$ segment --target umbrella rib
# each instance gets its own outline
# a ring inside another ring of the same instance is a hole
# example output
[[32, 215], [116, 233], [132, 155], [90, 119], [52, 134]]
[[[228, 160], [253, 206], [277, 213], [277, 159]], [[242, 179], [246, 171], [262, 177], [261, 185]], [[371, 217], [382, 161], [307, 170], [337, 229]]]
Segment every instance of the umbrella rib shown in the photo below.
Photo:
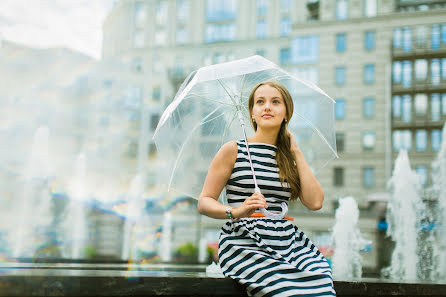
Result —
[[301, 115], [298, 113], [295, 114], [300, 117], [302, 119], [316, 131], [318, 135], [322, 138], [329, 148], [335, 155], [338, 159], [338, 157], [337, 153], [336, 153], [328, 142], [327, 140], [315, 125], [306, 118]]
[[221, 81], [222, 80], [218, 79], [217, 80], [228, 95], [231, 99], [235, 106], [237, 106], [237, 104], [234, 99], [231, 95], [227, 89]]
[[233, 113], [232, 119], [230, 121], [228, 125], [227, 124], [223, 133], [223, 138], [220, 140], [222, 140], [220, 144], [221, 147], [223, 143], [222, 143], [224, 138], [226, 134], [229, 129], [229, 128], [232, 124], [235, 119], [235, 118], [237, 114], [238, 113]]
[[242, 100], [243, 96], [242, 98], [245, 83], [246, 79], [246, 74], [243, 75], [242, 86], [240, 92], [240, 102], [241, 104]]

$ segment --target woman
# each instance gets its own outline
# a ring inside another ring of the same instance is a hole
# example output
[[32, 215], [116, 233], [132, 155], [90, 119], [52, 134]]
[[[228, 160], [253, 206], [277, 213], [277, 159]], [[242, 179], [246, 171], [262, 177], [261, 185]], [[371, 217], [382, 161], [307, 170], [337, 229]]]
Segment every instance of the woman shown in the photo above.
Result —
[[[330, 268], [327, 261], [301, 230], [294, 226], [289, 219], [273, 219], [262, 216], [258, 209], [264, 208], [273, 213], [281, 213], [281, 203], [299, 199], [308, 209], [315, 210], [321, 209], [324, 198], [323, 190], [306, 162], [294, 136], [287, 130], [287, 124], [293, 113], [293, 101], [287, 89], [280, 83], [270, 81], [261, 83], [254, 87], [249, 98], [249, 110], [255, 135], [247, 139], [257, 182], [262, 193], [254, 193], [254, 184], [249, 162], [245, 141], [241, 140], [227, 143], [218, 151], [211, 164], [198, 203], [198, 209], [200, 213], [216, 219], [230, 219], [222, 228], [219, 243], [219, 263], [225, 276], [233, 278], [245, 287], [249, 296], [335, 296]], [[229, 207], [216, 201], [225, 186]]]

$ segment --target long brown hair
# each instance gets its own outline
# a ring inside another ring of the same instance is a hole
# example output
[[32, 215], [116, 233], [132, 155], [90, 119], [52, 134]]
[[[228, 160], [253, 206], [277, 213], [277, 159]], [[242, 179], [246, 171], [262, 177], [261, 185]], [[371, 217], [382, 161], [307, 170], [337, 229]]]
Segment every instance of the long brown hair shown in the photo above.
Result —
[[286, 181], [289, 184], [291, 189], [291, 200], [296, 200], [301, 194], [301, 187], [300, 178], [298, 173], [296, 160], [290, 149], [290, 138], [287, 134], [287, 125], [292, 116], [294, 108], [292, 97], [286, 88], [281, 83], [274, 81], [268, 81], [257, 84], [250, 93], [248, 104], [251, 122], [256, 132], [257, 128], [257, 123], [252, 120], [252, 111], [254, 104], [254, 94], [259, 87], [263, 85], [268, 85], [278, 90], [281, 94], [285, 104], [286, 110], [286, 117], [287, 121], [283, 121], [280, 128], [276, 144], [277, 148], [276, 159], [279, 169], [279, 178], [283, 186]]

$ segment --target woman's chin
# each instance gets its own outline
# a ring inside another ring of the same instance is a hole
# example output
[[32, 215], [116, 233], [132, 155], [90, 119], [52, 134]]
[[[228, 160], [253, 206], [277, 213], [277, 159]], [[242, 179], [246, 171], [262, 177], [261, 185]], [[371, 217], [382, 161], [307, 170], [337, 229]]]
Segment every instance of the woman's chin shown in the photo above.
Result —
[[263, 121], [260, 123], [258, 123], [258, 128], [268, 129], [275, 128], [280, 128], [281, 124], [282, 123], [278, 123], [274, 121], [265, 120], [267, 121]]

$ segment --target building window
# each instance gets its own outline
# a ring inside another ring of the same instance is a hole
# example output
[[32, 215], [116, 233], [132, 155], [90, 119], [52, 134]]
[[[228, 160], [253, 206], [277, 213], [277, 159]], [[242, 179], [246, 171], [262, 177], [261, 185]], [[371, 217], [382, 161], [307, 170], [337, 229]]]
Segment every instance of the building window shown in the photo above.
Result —
[[335, 167], [334, 170], [334, 186], [335, 186], [339, 187], [344, 185], [344, 168], [340, 167]]
[[375, 99], [373, 98], [364, 98], [363, 101], [363, 114], [364, 118], [374, 118], [375, 114]]
[[156, 128], [160, 119], [160, 115], [158, 114], [152, 114], [150, 118], [150, 129], [152, 132], [155, 131]]
[[131, 68], [132, 72], [137, 73], [141, 73], [142, 71], [142, 59], [139, 57], [137, 57], [132, 59]]
[[419, 178], [420, 183], [424, 188], [427, 184], [427, 167], [424, 165], [417, 165], [415, 168], [416, 174], [417, 174]]
[[370, 151], [374, 150], [376, 140], [375, 139], [375, 132], [371, 131], [367, 131], [362, 133], [362, 146], [364, 151]]
[[207, 43], [218, 42], [231, 41], [235, 40], [236, 34], [236, 27], [234, 23], [227, 23], [223, 24], [207, 24], [206, 27], [206, 33], [205, 40]]
[[395, 28], [393, 31], [393, 47], [397, 49], [403, 48], [402, 47], [402, 29], [400, 28]]
[[411, 130], [394, 130], [392, 134], [392, 138], [393, 150], [394, 152], [398, 152], [402, 149], [406, 150], [407, 152], [411, 151], [412, 143], [412, 134]]
[[442, 44], [446, 44], [446, 24], [442, 24], [441, 27], [441, 42]]
[[158, 0], [156, 8], [155, 16], [156, 24], [159, 25], [164, 25], [167, 23], [168, 11], [168, 4], [166, 0]]
[[337, 152], [344, 152], [344, 148], [345, 134], [342, 132], [336, 132], [336, 144]]
[[402, 121], [407, 123], [411, 121], [412, 117], [412, 100], [410, 95], [403, 95], [402, 98]]
[[256, 49], [255, 54], [260, 56], [265, 57], [266, 55], [266, 51], [263, 49]]
[[155, 101], [160, 101], [161, 97], [161, 90], [160, 86], [154, 86], [152, 90], [152, 99]]
[[427, 42], [427, 37], [428, 35], [427, 30], [427, 26], [425, 25], [418, 25], [420, 26], [416, 26], [415, 37], [415, 43], [417, 47], [423, 48], [426, 46]]
[[318, 0], [309, 0], [306, 5], [307, 7], [307, 21], [314, 21], [319, 20], [320, 10], [320, 1]]
[[411, 50], [412, 41], [411, 32], [411, 28], [409, 27], [404, 27], [403, 30], [402, 35], [403, 33], [403, 51], [406, 52], [410, 52]]
[[441, 101], [442, 109], [442, 114], [443, 116], [446, 115], [446, 93], [444, 93], [443, 92]]
[[336, 19], [339, 20], [343, 20], [347, 19], [348, 15], [348, 1], [346, 0], [336, 0]]
[[177, 22], [182, 23], [187, 23], [187, 21], [189, 17], [190, 4], [189, 0], [177, 0]]
[[291, 0], [281, 0], [280, 3], [280, 12], [283, 14], [290, 13], [291, 9]]
[[281, 19], [280, 24], [280, 36], [288, 36], [290, 34], [291, 30], [291, 22], [290, 18], [286, 17], [285, 17]]
[[256, 37], [262, 39], [260, 38], [265, 38], [267, 34], [267, 25], [266, 21], [262, 20], [258, 20], [256, 26]]
[[345, 52], [347, 44], [346, 45], [347, 40], [346, 37], [346, 33], [339, 33], [337, 34], [336, 35], [336, 51], [342, 53], [340, 52]]
[[336, 85], [340, 86], [345, 85], [346, 81], [346, 67], [344, 66], [337, 66], [335, 69], [335, 81]]
[[265, 17], [267, 13], [268, 9], [268, 0], [257, 0], [257, 4], [256, 2], [257, 8], [257, 16], [260, 17]]
[[218, 64], [223, 63], [227, 60], [226, 59], [224, 54], [220, 52], [216, 52], [216, 54], [215, 52], [212, 58], [212, 63], [214, 64]]
[[130, 86], [127, 90], [126, 102], [125, 103], [126, 107], [130, 108], [131, 109], [138, 109], [141, 107], [142, 91], [141, 87], [135, 86]]
[[441, 38], [440, 31], [440, 25], [436, 24], [435, 24], [431, 26], [431, 49], [439, 49], [440, 47]]
[[292, 64], [302, 64], [317, 63], [319, 59], [318, 60], [319, 54], [318, 56], [319, 50], [319, 37], [314, 35], [312, 36], [296, 37], [291, 40], [291, 44]]
[[309, 81], [315, 84], [319, 83], [318, 82], [318, 68], [315, 66], [309, 66], [307, 67], [303, 67], [293, 68], [290, 72], [292, 73], [299, 78], [301, 78]]
[[416, 116], [425, 116], [427, 112], [427, 95], [425, 94], [420, 93], [415, 95], [415, 112]]
[[237, 0], [207, 0], [206, 5], [206, 17], [207, 21], [215, 21], [234, 20], [237, 15]]
[[147, 145], [149, 146], [148, 151], [148, 156], [149, 158], [153, 158], [155, 157], [157, 152], [155, 143], [151, 142]]
[[140, 28], [144, 27], [146, 20], [146, 12], [144, 2], [140, 1], [136, 1], [138, 2], [135, 2], [135, 8], [134, 6], [135, 12], [134, 10], [135, 16], [134, 15], [135, 22], [135, 26], [139, 28]]
[[373, 84], [375, 81], [375, 65], [373, 64], [368, 64], [364, 66], [363, 80], [365, 84]]
[[402, 86], [405, 87], [409, 87], [411, 86], [412, 78], [412, 65], [411, 61], [406, 61], [408, 60], [402, 62]]
[[345, 117], [345, 100], [343, 99], [337, 99], [335, 105], [335, 118], [339, 120], [340, 119], [344, 119]]
[[370, 188], [374, 187], [375, 183], [375, 171], [373, 167], [364, 167], [362, 171], [363, 179], [363, 186], [366, 188]]
[[179, 27], [181, 28], [177, 28], [176, 36], [176, 40], [177, 44], [183, 44], [187, 43], [187, 31], [185, 27]]
[[425, 81], [427, 77], [428, 69], [428, 61], [425, 59], [417, 59], [414, 64], [415, 72], [415, 80], [418, 81]]
[[431, 84], [435, 85], [439, 85], [441, 76], [440, 73], [440, 60], [438, 59], [432, 59], [431, 62]]
[[421, 152], [422, 152], [426, 151], [427, 147], [427, 131], [423, 129], [417, 129], [415, 133], [415, 147], [416, 151]]
[[440, 98], [440, 94], [438, 93], [434, 93], [432, 94], [431, 95], [431, 100], [430, 104], [431, 110], [431, 120], [434, 121], [440, 121], [441, 117], [441, 111]]
[[446, 80], [446, 58], [442, 58], [441, 63], [441, 76], [442, 80]]
[[435, 152], [439, 151], [441, 147], [442, 139], [441, 129], [433, 129], [431, 132], [431, 150]]
[[139, 30], [134, 33], [134, 39], [133, 44], [134, 42], [134, 48], [143, 48], [145, 45], [145, 38], [144, 31], [140, 30]]
[[127, 157], [131, 158], [135, 158], [137, 156], [138, 150], [138, 143], [134, 140], [130, 140], [127, 144], [126, 153]]
[[155, 45], [158, 46], [162, 46], [166, 45], [167, 39], [167, 35], [165, 30], [164, 29], [160, 30], [162, 29], [155, 31], [154, 42]]
[[441, 42], [442, 44], [446, 44], [446, 24], [442, 24], [441, 27]]
[[401, 96], [395, 95], [394, 94], [392, 101], [392, 113], [393, 117], [398, 118], [396, 117], [401, 117], [402, 104], [401, 100]]
[[375, 49], [375, 45], [376, 33], [375, 31], [366, 31], [364, 37], [364, 48], [367, 50], [373, 50]]
[[377, 12], [377, 0], [364, 0], [364, 15], [367, 17], [372, 17], [376, 16]]
[[291, 59], [291, 53], [290, 48], [281, 48], [280, 51], [280, 64], [285, 65], [290, 63]]
[[392, 78], [394, 83], [401, 83], [402, 71], [402, 63], [399, 61], [394, 61], [392, 67]]

